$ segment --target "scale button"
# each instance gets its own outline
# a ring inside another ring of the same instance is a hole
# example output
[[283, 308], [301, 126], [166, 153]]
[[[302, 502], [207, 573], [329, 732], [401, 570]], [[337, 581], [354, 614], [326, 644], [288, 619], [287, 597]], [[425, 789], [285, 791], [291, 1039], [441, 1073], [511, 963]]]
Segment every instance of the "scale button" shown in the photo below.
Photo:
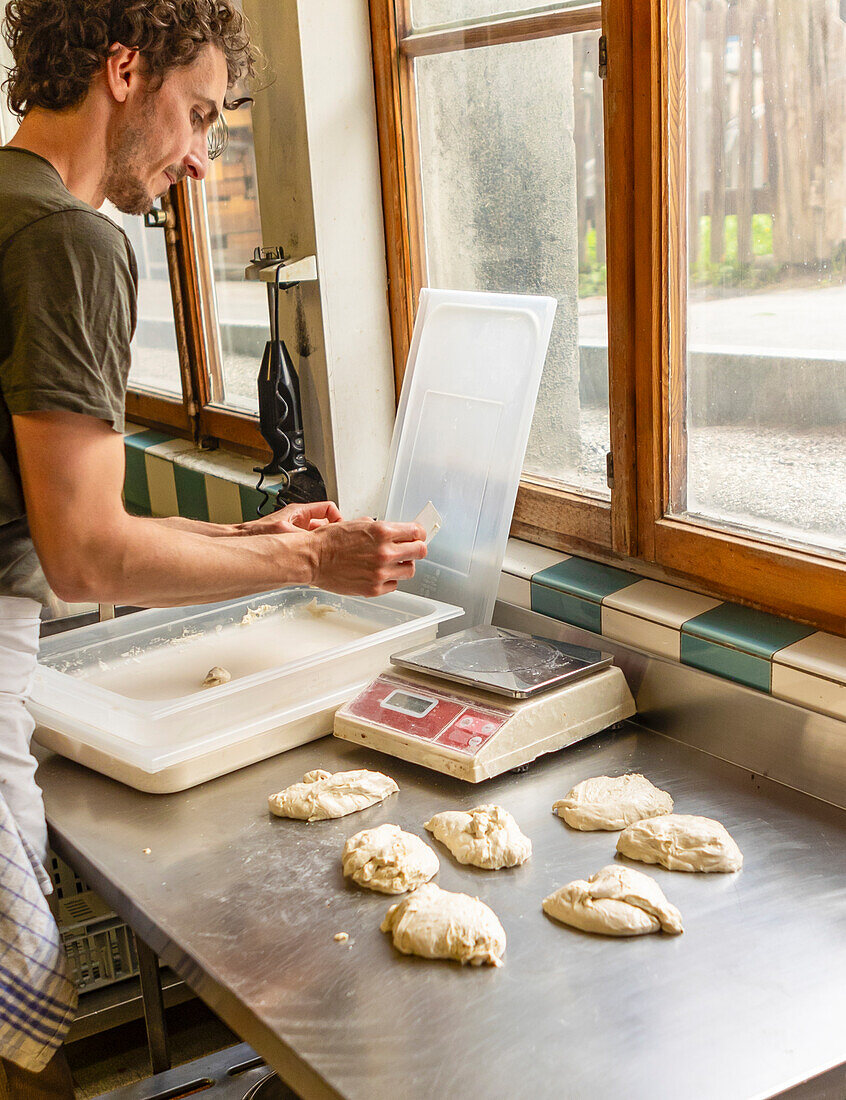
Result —
[[468, 741], [468, 747], [475, 749], [479, 747], [483, 742], [483, 738], [477, 735], [472, 737]]
[[459, 720], [458, 725], [462, 727], [467, 729], [472, 728], [473, 724], [473, 720], [469, 717], [464, 717]]
[[488, 734], [495, 732], [496, 726], [492, 723], [486, 723], [482, 728], [483, 733]]

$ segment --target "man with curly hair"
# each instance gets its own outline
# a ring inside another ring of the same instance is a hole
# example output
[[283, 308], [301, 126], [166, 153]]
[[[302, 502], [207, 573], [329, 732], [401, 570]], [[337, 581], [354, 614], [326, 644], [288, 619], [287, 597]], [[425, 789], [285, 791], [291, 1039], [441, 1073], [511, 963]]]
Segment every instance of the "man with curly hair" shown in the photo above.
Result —
[[[33, 725], [23, 705], [36, 660], [40, 608], [55, 594], [66, 600], [170, 607], [237, 597], [292, 583], [313, 584], [340, 592], [376, 595], [393, 590], [425, 554], [424, 531], [415, 524], [344, 523], [333, 503], [290, 507], [262, 520], [233, 525], [128, 516], [122, 503], [124, 398], [136, 312], [136, 267], [130, 244], [121, 230], [98, 209], [107, 198], [124, 213], [139, 214], [186, 175], [201, 181], [208, 167], [207, 136], [234, 81], [253, 72], [254, 55], [234, 0], [12, 0], [6, 5], [4, 33], [15, 63], [5, 83], [11, 109], [23, 117], [16, 135], [0, 152], [0, 810], [8, 808], [24, 849], [44, 859], [48, 839], [30, 744]], [[44, 1036], [55, 1006], [46, 1001], [37, 1030], [22, 1008], [19, 1021], [3, 1001], [0, 1018], [0, 1097], [72, 1096], [68, 1068], [59, 1053], [63, 1024]], [[0, 974], [3, 996], [26, 1005], [32, 989], [13, 975]]]

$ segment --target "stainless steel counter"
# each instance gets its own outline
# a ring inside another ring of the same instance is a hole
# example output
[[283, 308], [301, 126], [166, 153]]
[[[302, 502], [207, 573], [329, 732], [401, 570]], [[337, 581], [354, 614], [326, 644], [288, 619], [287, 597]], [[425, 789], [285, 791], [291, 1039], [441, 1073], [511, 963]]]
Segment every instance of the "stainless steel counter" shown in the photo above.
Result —
[[[53, 755], [39, 769], [56, 848], [241, 1037], [251, 1043], [303, 1097], [518, 1098], [725, 1100], [768, 1096], [846, 1061], [846, 813], [656, 734], [631, 726], [538, 761], [524, 774], [506, 776], [475, 787], [328, 738], [177, 795], [146, 796]], [[552, 802], [585, 776], [641, 771], [675, 797], [677, 810], [714, 816], [725, 824], [744, 851], [745, 865], [738, 875], [692, 875], [645, 867], [684, 914], [685, 934], [620, 940], [593, 936], [559, 926], [541, 913], [540, 902], [555, 886], [592, 873], [614, 858], [616, 833], [576, 833], [550, 812]], [[440, 846], [439, 886], [476, 894], [493, 907], [509, 935], [504, 968], [479, 970], [400, 956], [378, 926], [392, 900], [345, 884], [339, 863], [343, 840], [364, 827], [392, 821], [423, 836], [422, 823], [436, 810], [502, 802], [534, 842], [534, 856], [524, 867], [493, 873], [459, 866]], [[273, 819], [265, 797], [318, 766], [333, 770], [370, 765], [394, 775], [402, 790], [379, 806], [338, 821], [311, 824]], [[333, 942], [338, 931], [350, 933], [350, 943]]]

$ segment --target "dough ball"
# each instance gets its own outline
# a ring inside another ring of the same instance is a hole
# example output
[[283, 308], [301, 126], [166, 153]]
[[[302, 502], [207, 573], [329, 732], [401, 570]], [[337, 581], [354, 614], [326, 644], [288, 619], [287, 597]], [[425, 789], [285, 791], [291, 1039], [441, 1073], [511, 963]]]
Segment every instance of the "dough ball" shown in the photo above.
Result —
[[430, 880], [439, 871], [439, 861], [433, 850], [420, 838], [392, 824], [384, 824], [374, 828], [361, 831], [348, 839], [343, 847], [342, 862], [344, 876], [351, 879], [359, 885], [385, 894], [400, 894], [413, 889]]
[[203, 681], [203, 686], [208, 687], [228, 683], [231, 679], [231, 673], [225, 668], [218, 666], [214, 666], [207, 673]]
[[522, 864], [532, 855], [532, 842], [522, 833], [513, 816], [498, 805], [482, 805], [468, 812], [458, 811], [446, 811], [435, 815], [423, 825], [436, 839], [444, 844], [460, 863], [473, 865], [483, 869], [495, 870]]
[[394, 946], [401, 952], [432, 959], [453, 959], [463, 964], [501, 966], [506, 944], [505, 932], [493, 911], [476, 897], [445, 891], [431, 883], [420, 886], [409, 897], [390, 907], [381, 925], [381, 931], [392, 933]]
[[683, 929], [681, 915], [676, 907], [669, 903], [657, 883], [645, 874], [623, 866], [608, 865], [585, 881], [577, 880], [562, 887], [543, 901], [543, 910], [554, 919], [585, 931], [617, 936], [641, 935], [663, 930], [670, 933], [681, 933]]
[[670, 870], [694, 872], [733, 872], [741, 869], [743, 858], [740, 849], [725, 828], [718, 821], [700, 816], [671, 814], [634, 823], [624, 830], [618, 840], [616, 851], [629, 858], [643, 862], [660, 864]]
[[656, 787], [641, 774], [631, 773], [618, 777], [601, 776], [582, 781], [572, 788], [566, 797], [554, 803], [553, 810], [572, 827], [584, 831], [605, 830], [614, 832], [642, 819], [672, 813], [673, 801], [670, 795]]
[[399, 790], [397, 784], [385, 774], [365, 770], [331, 773], [321, 770], [315, 770], [305, 774], [302, 781], [268, 797], [269, 810], [277, 816], [310, 821], [337, 818], [365, 809], [383, 800]]

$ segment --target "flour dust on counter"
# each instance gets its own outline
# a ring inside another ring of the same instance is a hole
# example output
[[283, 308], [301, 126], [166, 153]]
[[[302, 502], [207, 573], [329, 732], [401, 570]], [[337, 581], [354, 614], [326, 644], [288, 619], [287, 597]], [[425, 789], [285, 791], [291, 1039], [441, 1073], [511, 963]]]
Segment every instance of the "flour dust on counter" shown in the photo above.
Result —
[[583, 831], [618, 831], [633, 823], [643, 819], [671, 813], [674, 805], [672, 797], [666, 792], [658, 788], [642, 775], [632, 773], [617, 777], [602, 776], [586, 779], [575, 785], [565, 797], [554, 803], [553, 810], [573, 828]]
[[342, 852], [343, 875], [362, 887], [386, 894], [400, 894], [412, 890], [433, 878], [439, 869], [439, 861], [434, 851], [420, 838], [392, 824], [383, 824], [375, 828], [364, 830], [347, 839]]
[[623, 866], [608, 865], [586, 880], [576, 880], [562, 887], [543, 900], [542, 909], [553, 919], [583, 931], [614, 936], [635, 936], [662, 931], [679, 935], [683, 930], [682, 919], [679, 910], [667, 900], [658, 884], [646, 874]]
[[[119, 658], [85, 670], [86, 681], [131, 699], [157, 701], [180, 698], [201, 691], [208, 691], [232, 681], [284, 665], [292, 661], [341, 646], [379, 630], [378, 624], [334, 608], [334, 614], [325, 614], [315, 599], [315, 609], [307, 605], [271, 614], [260, 606], [248, 609], [242, 620], [207, 632], [194, 632], [147, 649], [128, 650]], [[230, 678], [205, 682], [216, 668], [228, 672]]]
[[421, 886], [408, 897], [390, 908], [381, 925], [381, 930], [392, 934], [393, 944], [401, 953], [431, 959], [447, 959], [474, 966], [488, 965], [500, 967], [506, 946], [506, 934], [495, 913], [479, 899], [465, 894], [445, 891], [430, 882]]
[[672, 871], [729, 873], [737, 871], [742, 867], [743, 857], [739, 847], [722, 824], [712, 819], [694, 815], [670, 814], [635, 823], [624, 830], [618, 839], [617, 850], [621, 855], [644, 863], [659, 864]]
[[513, 816], [499, 805], [483, 805], [468, 811], [444, 811], [433, 816], [424, 826], [439, 841], [444, 844], [460, 863], [488, 870], [496, 870], [520, 865], [530, 858], [532, 851], [532, 841], [523, 834]]
[[339, 818], [375, 805], [400, 789], [393, 779], [379, 772], [360, 770], [332, 773], [317, 769], [305, 774], [302, 781], [268, 797], [268, 805], [271, 813], [279, 817], [292, 818], [308, 822]]

